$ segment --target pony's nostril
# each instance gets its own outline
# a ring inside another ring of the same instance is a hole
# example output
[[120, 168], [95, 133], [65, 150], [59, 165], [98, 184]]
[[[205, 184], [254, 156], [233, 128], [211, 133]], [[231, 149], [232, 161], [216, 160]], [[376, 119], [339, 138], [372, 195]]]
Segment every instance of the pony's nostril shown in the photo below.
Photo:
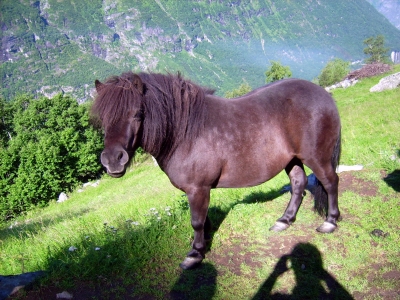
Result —
[[121, 151], [118, 155], [118, 160], [121, 165], [123, 165], [127, 164], [129, 160], [129, 156], [127, 152], [125, 151]]
[[118, 158], [118, 162], [119, 160], [120, 162], [123, 157], [123, 152], [120, 152], [118, 155], [117, 160]]
[[104, 152], [101, 154], [101, 163], [105, 166], [109, 164], [109, 161], [107, 157]]

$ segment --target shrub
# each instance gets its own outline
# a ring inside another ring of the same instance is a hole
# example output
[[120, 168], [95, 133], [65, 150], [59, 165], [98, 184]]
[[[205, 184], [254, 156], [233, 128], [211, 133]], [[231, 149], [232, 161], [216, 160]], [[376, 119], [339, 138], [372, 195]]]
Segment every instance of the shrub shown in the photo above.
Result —
[[89, 126], [88, 104], [78, 105], [77, 101], [71, 98], [60, 95], [56, 96], [52, 99], [42, 98], [36, 100], [29, 96], [24, 95], [7, 104], [13, 115], [10, 138], [0, 150], [0, 217], [4, 219], [13, 217], [20, 213], [30, 209], [36, 205], [44, 205], [50, 200], [56, 198], [61, 191], [69, 191], [79, 183], [97, 177], [101, 171], [101, 166], [98, 161], [98, 156], [102, 148], [102, 134]]
[[239, 97], [248, 93], [252, 90], [251, 86], [246, 82], [242, 84], [238, 87], [238, 88], [231, 91], [226, 92], [225, 95], [226, 98], [232, 98]]
[[350, 67], [350, 63], [338, 58], [335, 58], [327, 63], [327, 64], [322, 70], [318, 78], [319, 85], [325, 87], [329, 86], [335, 83], [339, 82], [348, 74], [350, 70], [349, 65]]
[[280, 62], [276, 61], [271, 61], [271, 65], [265, 73], [266, 77], [266, 81], [267, 83], [272, 82], [286, 78], [288, 78], [292, 77], [292, 73], [289, 66], [283, 66]]

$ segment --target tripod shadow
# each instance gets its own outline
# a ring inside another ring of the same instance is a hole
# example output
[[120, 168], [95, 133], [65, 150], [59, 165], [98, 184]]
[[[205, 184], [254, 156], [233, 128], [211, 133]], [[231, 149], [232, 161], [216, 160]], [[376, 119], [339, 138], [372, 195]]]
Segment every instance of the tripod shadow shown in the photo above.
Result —
[[[253, 300], [260, 299], [338, 299], [349, 300], [353, 298], [339, 282], [328, 272], [323, 268], [323, 264], [321, 254], [317, 248], [313, 245], [308, 243], [298, 243], [291, 253], [284, 255], [280, 258], [273, 271], [253, 298]], [[291, 294], [277, 293], [272, 293], [272, 290], [279, 277], [292, 269], [295, 276], [296, 284]]]

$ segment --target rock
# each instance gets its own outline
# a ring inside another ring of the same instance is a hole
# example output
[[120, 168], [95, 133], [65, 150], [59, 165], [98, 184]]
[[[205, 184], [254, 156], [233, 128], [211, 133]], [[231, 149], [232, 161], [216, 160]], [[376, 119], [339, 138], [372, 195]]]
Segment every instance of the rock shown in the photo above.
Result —
[[97, 187], [100, 183], [100, 180], [98, 180], [90, 185], [93, 187]]
[[78, 189], [77, 192], [80, 193], [82, 192], [89, 187], [96, 187], [100, 184], [100, 180], [95, 181], [97, 182], [88, 182], [83, 184], [81, 189]]
[[56, 295], [56, 299], [73, 299], [73, 295], [65, 291], [61, 292], [63, 293], [57, 293]]
[[353, 79], [346, 79], [342, 81], [325, 88], [325, 90], [329, 92], [330, 91], [337, 88], [347, 88], [355, 85], [358, 81], [356, 78], [351, 78]]
[[0, 300], [4, 300], [5, 299], [9, 296], [14, 294], [21, 289], [28, 285], [32, 283], [38, 278], [44, 276], [45, 272], [43, 271], [35, 271], [37, 272], [32, 272], [20, 274], [21, 275], [1, 276], [0, 274]]
[[68, 200], [68, 195], [67, 197], [66, 193], [62, 192], [62, 194], [61, 192], [58, 198], [57, 203], [61, 203], [67, 200]]
[[336, 172], [339, 173], [346, 171], [358, 171], [363, 169], [363, 165], [354, 165], [350, 166], [344, 165], [340, 165], [338, 166], [337, 167]]
[[381, 79], [378, 84], [372, 87], [371, 86], [370, 92], [381, 92], [381, 91], [394, 89], [400, 86], [400, 72], [393, 74], [388, 76]]

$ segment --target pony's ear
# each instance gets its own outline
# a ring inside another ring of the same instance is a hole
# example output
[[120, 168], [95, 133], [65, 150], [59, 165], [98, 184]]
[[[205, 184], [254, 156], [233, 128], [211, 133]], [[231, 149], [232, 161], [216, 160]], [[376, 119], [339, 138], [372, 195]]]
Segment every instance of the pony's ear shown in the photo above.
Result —
[[96, 90], [98, 93], [104, 88], [104, 84], [100, 82], [100, 81], [96, 79], [95, 82], [95, 86]]
[[144, 85], [140, 77], [136, 74], [134, 74], [133, 77], [133, 83], [134, 87], [138, 90], [141, 95], [145, 94], [144, 93]]

